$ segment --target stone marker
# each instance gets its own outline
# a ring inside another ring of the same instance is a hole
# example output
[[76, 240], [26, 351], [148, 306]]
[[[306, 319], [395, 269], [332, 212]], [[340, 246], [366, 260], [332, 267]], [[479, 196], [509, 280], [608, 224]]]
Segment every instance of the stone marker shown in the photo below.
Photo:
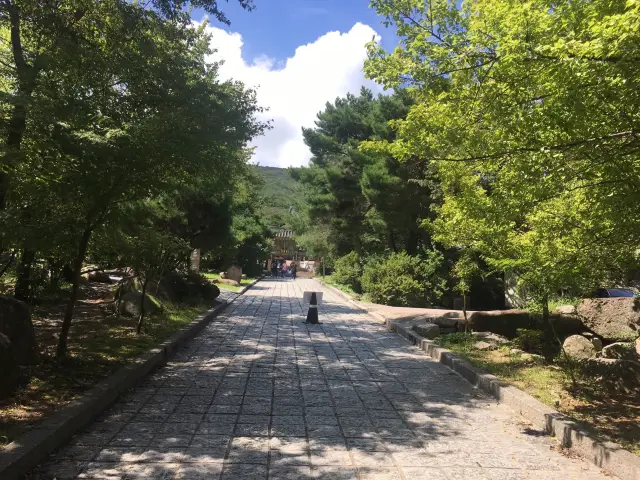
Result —
[[192, 272], [199, 273], [200, 271], [200, 267], [201, 253], [200, 249], [195, 249], [191, 252], [190, 259], [190, 269]]
[[242, 278], [242, 268], [236, 265], [233, 265], [227, 269], [225, 278], [237, 281], [239, 283], [241, 282]]

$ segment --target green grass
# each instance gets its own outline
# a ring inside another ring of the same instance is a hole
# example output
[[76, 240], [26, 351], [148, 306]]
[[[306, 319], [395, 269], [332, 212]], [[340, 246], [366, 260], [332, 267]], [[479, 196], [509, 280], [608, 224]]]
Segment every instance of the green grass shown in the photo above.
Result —
[[333, 275], [327, 275], [323, 277], [319, 276], [316, 278], [328, 284], [349, 295], [357, 300], [362, 300], [362, 295], [357, 293], [350, 287], [346, 285], [338, 283], [333, 279]]
[[476, 340], [471, 334], [458, 333], [440, 336], [436, 339], [437, 343], [464, 358], [474, 365], [525, 391], [544, 403], [575, 419], [583, 422], [595, 433], [605, 438], [618, 443], [640, 456], [640, 405], [632, 394], [623, 394], [602, 390], [598, 382], [577, 372], [578, 378], [577, 389], [572, 385], [569, 375], [559, 364], [554, 363], [536, 364], [509, 353], [511, 346], [504, 346], [494, 351], [483, 351], [472, 348]]
[[[229, 290], [235, 292], [239, 292], [246, 286], [256, 279], [248, 277], [245, 279], [241, 279], [240, 286], [236, 286], [222, 283], [216, 283], [217, 286], [222, 289]], [[202, 275], [206, 278], [212, 280], [221, 280], [219, 273], [203, 272], [202, 271]]]

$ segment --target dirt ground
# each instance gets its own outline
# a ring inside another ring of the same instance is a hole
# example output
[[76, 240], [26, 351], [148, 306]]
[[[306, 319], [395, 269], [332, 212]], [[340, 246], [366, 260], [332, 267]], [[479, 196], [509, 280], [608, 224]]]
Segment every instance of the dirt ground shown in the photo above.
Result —
[[40, 364], [23, 368], [23, 382], [13, 395], [0, 401], [0, 449], [52, 412], [74, 399], [125, 364], [128, 360], [146, 351], [169, 336], [211, 306], [202, 304], [185, 306], [166, 305], [162, 313], [146, 318], [143, 335], [135, 334], [136, 319], [115, 314], [112, 296], [113, 285], [94, 283], [82, 285], [69, 338], [69, 357], [62, 362], [56, 361], [54, 356], [65, 305], [64, 296], [30, 307], [40, 353]]

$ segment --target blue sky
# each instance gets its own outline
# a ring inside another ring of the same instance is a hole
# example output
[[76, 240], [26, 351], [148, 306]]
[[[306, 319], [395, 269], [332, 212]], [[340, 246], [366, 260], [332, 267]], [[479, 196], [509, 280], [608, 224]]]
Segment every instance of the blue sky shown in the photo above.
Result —
[[[395, 40], [392, 29], [386, 29], [381, 23], [382, 17], [378, 16], [374, 9], [369, 8], [369, 0], [255, 0], [256, 9], [251, 12], [244, 11], [236, 0], [229, 0], [229, 3], [221, 2], [221, 7], [231, 22], [229, 27], [213, 23], [218, 27], [242, 34], [245, 44], [243, 50], [243, 57], [247, 62], [263, 54], [281, 61], [292, 55], [297, 46], [313, 42], [322, 35], [330, 31], [349, 31], [354, 24], [358, 22], [369, 25], [382, 36], [382, 45], [389, 49], [393, 48]], [[204, 16], [203, 10], [194, 10], [192, 17], [200, 21]]]
[[[379, 93], [381, 87], [365, 78], [362, 69], [366, 54], [365, 44], [375, 38], [389, 51], [397, 41], [392, 29], [385, 28], [376, 12], [368, 7], [368, 0], [256, 0], [256, 9], [251, 12], [244, 11], [235, 0], [231, 0], [228, 4], [222, 2], [223, 10], [232, 22], [228, 27], [212, 20], [208, 29], [211, 36], [211, 45], [217, 52], [209, 58], [211, 62], [224, 61], [219, 70], [221, 78], [239, 80], [256, 90], [259, 104], [269, 110], [259, 118], [272, 122], [273, 128], [262, 137], [255, 139], [251, 146], [255, 148], [253, 162], [265, 165], [284, 167], [306, 165], [310, 158], [310, 153], [304, 144], [301, 131], [302, 127], [313, 127], [316, 114], [324, 108], [326, 103], [350, 93], [357, 94], [363, 85]], [[205, 12], [195, 10], [192, 15], [195, 21], [202, 21]]]

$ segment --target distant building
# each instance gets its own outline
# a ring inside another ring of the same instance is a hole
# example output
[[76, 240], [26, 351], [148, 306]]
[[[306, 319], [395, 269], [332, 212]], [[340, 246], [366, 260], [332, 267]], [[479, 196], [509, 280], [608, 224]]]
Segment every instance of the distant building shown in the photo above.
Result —
[[293, 232], [290, 230], [275, 230], [273, 240], [274, 246], [271, 255], [271, 259], [286, 260], [293, 260], [297, 261], [304, 260], [305, 252], [297, 247], [296, 243], [293, 237]]

